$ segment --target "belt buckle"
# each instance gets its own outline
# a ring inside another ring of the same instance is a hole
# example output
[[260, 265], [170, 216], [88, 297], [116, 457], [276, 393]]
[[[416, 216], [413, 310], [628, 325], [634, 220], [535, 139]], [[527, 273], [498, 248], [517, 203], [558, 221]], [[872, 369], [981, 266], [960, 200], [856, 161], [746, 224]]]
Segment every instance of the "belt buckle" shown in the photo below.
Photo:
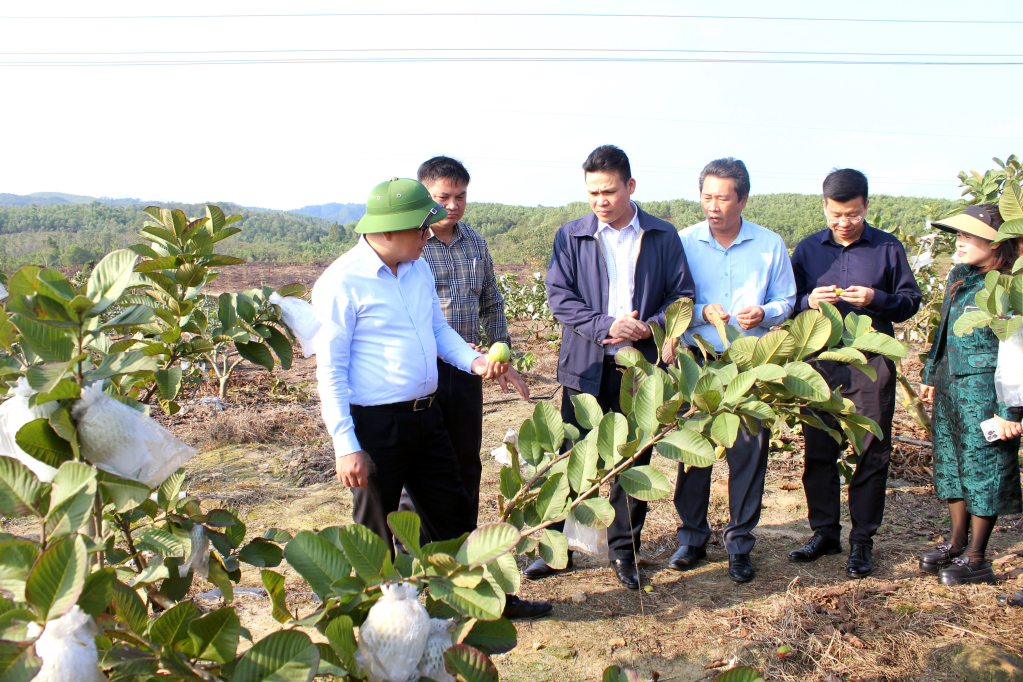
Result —
[[432, 404], [434, 396], [431, 395], [426, 397], [418, 398], [413, 401], [413, 411], [421, 411], [429, 408]]

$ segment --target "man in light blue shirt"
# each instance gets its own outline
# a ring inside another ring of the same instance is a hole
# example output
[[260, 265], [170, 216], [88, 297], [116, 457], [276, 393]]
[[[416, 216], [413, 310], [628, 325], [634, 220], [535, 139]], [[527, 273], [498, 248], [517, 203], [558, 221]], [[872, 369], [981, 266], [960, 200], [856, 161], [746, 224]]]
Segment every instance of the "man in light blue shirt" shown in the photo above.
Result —
[[[777, 234], [742, 218], [750, 187], [748, 172], [742, 161], [730, 158], [711, 161], [700, 174], [701, 203], [707, 220], [679, 232], [694, 277], [696, 293], [692, 324], [683, 341], [695, 346], [694, 333], [720, 352], [726, 348], [711, 320], [716, 315], [745, 335], [761, 336], [788, 318], [795, 304], [796, 288], [791, 263], [783, 240]], [[741, 428], [733, 447], [728, 449], [730, 519], [722, 535], [729, 558], [729, 577], [736, 582], [748, 582], [755, 574], [749, 555], [756, 541], [751, 532], [759, 521], [771, 431], [762, 427], [757, 434], [746, 434]], [[689, 469], [688, 474], [680, 463], [674, 499], [681, 523], [677, 533], [680, 546], [668, 563], [674, 570], [686, 570], [705, 556], [710, 530], [707, 520], [710, 493], [711, 467]]]
[[462, 371], [493, 379], [507, 371], [507, 363], [492, 363], [477, 352], [450, 327], [443, 316], [430, 267], [419, 259], [429, 235], [430, 224], [447, 216], [423, 185], [413, 180], [395, 178], [376, 186], [367, 201], [367, 213], [355, 229], [363, 234], [356, 246], [336, 260], [322, 275], [313, 288], [312, 305], [322, 319], [327, 320], [317, 337], [317, 374], [322, 413], [334, 445], [338, 480], [353, 489], [353, 520], [370, 528], [390, 543], [387, 514], [398, 509], [402, 487], [406, 487], [422, 519], [423, 529], [431, 541], [450, 539], [474, 528], [472, 505], [459, 476], [458, 462], [434, 396], [438, 384], [437, 357]]

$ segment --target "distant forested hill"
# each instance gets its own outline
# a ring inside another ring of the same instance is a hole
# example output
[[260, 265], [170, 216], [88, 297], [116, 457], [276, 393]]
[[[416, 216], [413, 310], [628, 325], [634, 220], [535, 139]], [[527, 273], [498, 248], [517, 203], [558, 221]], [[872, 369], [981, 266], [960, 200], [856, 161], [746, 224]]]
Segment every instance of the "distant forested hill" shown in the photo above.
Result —
[[[99, 200], [56, 193], [40, 193], [29, 197], [56, 201], [62, 198], [63, 203], [5, 206], [0, 204], [0, 269], [9, 274], [25, 263], [74, 266], [97, 260], [110, 251], [138, 242], [137, 232], [145, 222], [144, 203], [114, 206]], [[335, 221], [294, 211], [275, 211], [242, 207], [231, 203], [217, 202], [226, 213], [243, 215], [242, 232], [221, 248], [245, 259], [300, 262], [335, 258], [352, 246], [356, 239], [354, 214], [337, 211]], [[563, 224], [591, 211], [585, 202], [576, 202], [560, 207], [529, 207], [490, 203], [470, 203], [464, 219], [486, 237], [497, 262], [546, 264], [555, 231]], [[825, 227], [819, 196], [791, 194], [752, 195], [743, 216], [780, 234], [791, 249], [802, 237]], [[949, 201], [896, 196], [877, 195], [871, 198], [870, 214], [914, 232], [923, 228], [923, 206], [930, 203], [946, 209], [954, 204]], [[698, 201], [672, 200], [640, 203], [644, 210], [681, 228], [704, 220]], [[182, 209], [189, 217], [204, 215], [204, 204], [161, 203], [155, 205]], [[327, 204], [311, 209], [332, 206], [364, 209], [360, 204]], [[91, 199], [87, 202], [71, 202], [72, 198]], [[105, 200], [113, 203], [132, 200]]]
[[293, 209], [291, 212], [322, 218], [329, 221], [343, 224], [357, 221], [362, 218], [365, 213], [365, 204], [349, 203], [326, 203], [328, 204], [313, 205], [307, 206], [297, 209]]
[[100, 198], [56, 192], [40, 192], [27, 195], [21, 195], [6, 193], [0, 193], [0, 206], [28, 206], [32, 205], [43, 206], [63, 204], [83, 204], [98, 201], [105, 205], [120, 206], [140, 204], [140, 200], [136, 198], [124, 198], [120, 199]]

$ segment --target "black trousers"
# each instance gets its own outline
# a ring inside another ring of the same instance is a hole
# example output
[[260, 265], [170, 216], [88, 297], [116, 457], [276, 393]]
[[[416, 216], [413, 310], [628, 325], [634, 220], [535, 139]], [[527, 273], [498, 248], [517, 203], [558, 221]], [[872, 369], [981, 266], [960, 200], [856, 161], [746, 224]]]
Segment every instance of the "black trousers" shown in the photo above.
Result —
[[[471, 502], [470, 519], [474, 527], [478, 523], [479, 499], [482, 471], [481, 452], [482, 442], [483, 393], [482, 377], [465, 372], [438, 358], [438, 385], [435, 402], [440, 407], [445, 427], [456, 455], [461, 480]], [[400, 510], [417, 511], [415, 506], [406, 488], [401, 493]]]
[[[858, 413], [876, 421], [884, 436], [881, 440], [869, 433], [863, 440], [863, 454], [859, 456], [848, 491], [851, 526], [849, 542], [873, 546], [872, 538], [882, 522], [886, 498], [886, 486], [892, 447], [892, 425], [895, 406], [897, 378], [893, 362], [881, 356], [876, 356], [868, 360], [877, 373], [876, 382], [849, 365], [827, 361], [818, 363], [818, 368], [832, 389], [841, 387], [841, 395], [855, 403]], [[808, 519], [812, 530], [820, 532], [830, 539], [839, 539], [841, 534], [840, 479], [837, 463], [840, 453], [840, 445], [824, 431], [803, 424], [805, 445], [803, 483], [808, 505]], [[838, 429], [837, 423], [828, 415], [823, 418], [830, 427]]]
[[457, 458], [445, 428], [441, 409], [436, 401], [429, 408], [419, 411], [387, 405], [367, 407], [351, 405], [351, 411], [356, 435], [368, 457], [369, 477], [368, 488], [353, 488], [353, 520], [371, 529], [392, 545], [393, 540], [386, 522], [388, 513], [398, 510], [402, 489], [406, 488], [421, 517], [424, 535], [434, 541], [453, 538], [476, 528], [471, 519], [471, 503], [460, 478]]
[[[761, 427], [758, 433], [750, 435], [740, 428], [735, 443], [725, 451], [729, 469], [728, 489], [730, 517], [723, 533], [724, 546], [728, 554], [749, 554], [757, 541], [752, 534], [760, 519], [770, 443], [770, 430]], [[677, 532], [679, 545], [702, 546], [709, 542], [710, 528], [707, 518], [710, 496], [712, 467], [691, 467], [687, 473], [680, 462], [673, 502], [681, 522]]]
[[[616, 478], [611, 487], [609, 501], [615, 512], [615, 519], [607, 529], [608, 552], [610, 560], [625, 559], [635, 559], [640, 545], [640, 539], [649, 503], [628, 496]], [[620, 401], [622, 373], [615, 363], [613, 356], [607, 356], [604, 363], [599, 393], [596, 397], [600, 406], [605, 412], [610, 411], [621, 413]], [[578, 427], [583, 437], [587, 432], [578, 423], [571, 397], [582, 392], [563, 386], [561, 414], [564, 421]], [[650, 464], [650, 452], [636, 459], [635, 465]], [[551, 525], [553, 530], [562, 530], [563, 523]]]

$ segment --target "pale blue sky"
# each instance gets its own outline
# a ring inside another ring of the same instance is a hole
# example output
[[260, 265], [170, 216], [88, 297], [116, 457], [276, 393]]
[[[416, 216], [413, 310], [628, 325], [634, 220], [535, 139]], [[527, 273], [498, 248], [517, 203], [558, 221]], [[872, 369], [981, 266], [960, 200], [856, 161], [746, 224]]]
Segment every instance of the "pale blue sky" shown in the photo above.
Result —
[[[419, 162], [439, 152], [463, 159], [474, 176], [469, 200], [553, 206], [585, 198], [580, 165], [592, 147], [609, 142], [623, 147], [632, 161], [639, 200], [696, 198], [698, 170], [710, 159], [731, 154], [747, 162], [754, 192], [818, 193], [823, 175], [832, 167], [852, 166], [868, 174], [873, 192], [956, 198], [958, 170], [990, 168], [990, 157], [1023, 152], [1023, 90], [1018, 86], [1023, 66], [936, 66], [592, 61], [422, 62], [422, 56], [645, 58], [1023, 62], [1023, 3], [1004, 3], [979, 13], [960, 2], [672, 2], [366, 3], [295, 1], [281, 2], [53, 2], [5, 3], [0, 14], [0, 71], [6, 102], [0, 110], [0, 192], [52, 191], [158, 200], [221, 201], [283, 209], [333, 201], [362, 202], [372, 185], [393, 175], [413, 176]], [[146, 15], [315, 14], [371, 12], [478, 12], [706, 15], [925, 20], [930, 23], [614, 17], [328, 16], [125, 18]], [[300, 62], [386, 56], [413, 60], [402, 62]], [[459, 48], [459, 52], [380, 52], [393, 49]], [[271, 60], [277, 63], [191, 64], [223, 60]], [[14, 65], [58, 61], [60, 66]], [[885, 53], [878, 57], [836, 53]]]

